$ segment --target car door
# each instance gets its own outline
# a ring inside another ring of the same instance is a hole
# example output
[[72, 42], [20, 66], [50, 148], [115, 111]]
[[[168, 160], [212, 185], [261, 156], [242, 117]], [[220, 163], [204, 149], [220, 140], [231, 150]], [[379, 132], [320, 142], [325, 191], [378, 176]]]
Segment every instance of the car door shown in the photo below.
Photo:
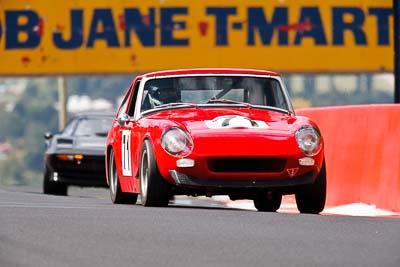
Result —
[[125, 191], [125, 184], [123, 184], [123, 173], [126, 173], [126, 165], [125, 167], [126, 160], [126, 156], [122, 154], [125, 148], [125, 141], [123, 137], [123, 132], [125, 125], [120, 123], [120, 119], [125, 117], [127, 113], [127, 107], [129, 103], [132, 94], [133, 84], [132, 83], [124, 97], [122, 102], [120, 105], [117, 116], [117, 120], [115, 120], [112, 128], [114, 129], [112, 133], [113, 147], [115, 153], [115, 157], [118, 173], [120, 179], [122, 190]]
[[120, 126], [120, 137], [121, 148], [120, 153], [122, 174], [120, 178], [121, 186], [123, 191], [134, 192], [136, 191], [134, 180], [136, 175], [137, 165], [138, 164], [136, 159], [139, 152], [136, 135], [137, 135], [136, 125], [138, 125], [134, 119], [134, 114], [140, 82], [140, 80], [136, 80], [133, 84], [131, 89], [132, 91], [126, 110], [126, 117], [125, 123]]

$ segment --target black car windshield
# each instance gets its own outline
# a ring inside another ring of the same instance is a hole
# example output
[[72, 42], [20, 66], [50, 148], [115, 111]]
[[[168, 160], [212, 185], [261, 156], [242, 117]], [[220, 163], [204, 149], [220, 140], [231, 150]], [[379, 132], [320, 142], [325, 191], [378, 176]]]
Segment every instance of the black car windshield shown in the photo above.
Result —
[[285, 110], [289, 110], [290, 105], [287, 101], [283, 92], [283, 89], [277, 79], [266, 77], [240, 76], [187, 76], [183, 77], [161, 78], [153, 79], [146, 82], [143, 93], [141, 109], [143, 111], [171, 103], [176, 107], [178, 102], [183, 105], [187, 103], [202, 105], [241, 104], [245, 103], [251, 105], [272, 107]]
[[77, 122], [77, 124], [75, 129], [73, 133], [73, 135], [78, 136], [91, 136], [95, 135], [100, 136], [106, 136], [111, 126], [113, 121], [113, 117], [100, 117], [98, 118], [80, 118]]

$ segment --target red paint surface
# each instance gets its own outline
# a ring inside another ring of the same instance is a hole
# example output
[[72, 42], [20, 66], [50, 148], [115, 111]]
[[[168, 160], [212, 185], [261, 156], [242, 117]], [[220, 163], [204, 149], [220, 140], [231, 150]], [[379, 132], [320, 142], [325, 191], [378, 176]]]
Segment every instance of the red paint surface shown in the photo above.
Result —
[[27, 56], [23, 56], [21, 59], [21, 62], [26, 65], [27, 63], [28, 65], [31, 61], [31, 58]]
[[130, 58], [131, 60], [131, 62], [134, 66], [137, 62], [137, 55], [136, 54], [132, 54]]
[[142, 20], [145, 25], [150, 26], [150, 19], [149, 15], [143, 15]]
[[[286, 114], [270, 111], [253, 109], [221, 108], [191, 108], [159, 112], [149, 115], [138, 121], [137, 128], [139, 144], [146, 135], [151, 137], [159, 166], [160, 173], [173, 183], [169, 175], [169, 170], [174, 169], [193, 177], [212, 179], [245, 180], [288, 179], [289, 175], [285, 169], [298, 167], [298, 158], [303, 156], [295, 140], [295, 131], [302, 125], [311, 123], [303, 116], [297, 120]], [[226, 157], [226, 155], [233, 157], [280, 157], [289, 158], [283, 173], [214, 173], [208, 170], [206, 159]], [[176, 164], [177, 157], [169, 156], [159, 144], [159, 140], [163, 131], [175, 125], [185, 130], [192, 136], [194, 147], [189, 157], [195, 160], [197, 167], [177, 169]], [[251, 129], [243, 128], [221, 129], [208, 129], [204, 121], [211, 120], [223, 115], [235, 115], [244, 116], [254, 120], [263, 120], [269, 125], [270, 129]], [[311, 167], [301, 167], [296, 175], [301, 175], [313, 170], [317, 170], [322, 163], [322, 153], [314, 157], [318, 165]]]
[[304, 31], [310, 30], [315, 26], [310, 22], [306, 22], [302, 23], [298, 23], [286, 25], [282, 25], [278, 26], [278, 29], [281, 31], [287, 32], [292, 31], [297, 31], [301, 33], [305, 32]]
[[39, 20], [38, 24], [34, 27], [33, 31], [40, 37], [42, 37], [44, 32], [44, 20], [43, 18], [39, 18]]
[[198, 25], [199, 31], [201, 36], [206, 36], [208, 31], [209, 24], [206, 22], [202, 22], [202, 21], [198, 23]]
[[125, 16], [122, 14], [121, 13], [118, 17], [118, 26], [120, 30], [125, 30], [126, 26], [125, 20]]
[[64, 31], [64, 29], [65, 27], [59, 24], [56, 24], [55, 28], [54, 29], [54, 33], [62, 33], [60, 32]]
[[327, 191], [327, 206], [334, 206], [359, 202], [376, 205], [377, 208], [400, 212], [400, 105], [369, 105], [334, 107], [306, 109], [298, 110], [297, 114], [308, 116], [319, 125], [321, 131], [325, 141], [325, 152], [328, 184]]

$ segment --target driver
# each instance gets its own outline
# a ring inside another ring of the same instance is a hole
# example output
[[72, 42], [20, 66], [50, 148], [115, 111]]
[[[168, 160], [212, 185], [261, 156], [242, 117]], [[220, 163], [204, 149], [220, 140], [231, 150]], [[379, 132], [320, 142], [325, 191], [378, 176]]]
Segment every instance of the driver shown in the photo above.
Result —
[[155, 106], [172, 103], [177, 103], [181, 102], [179, 90], [172, 86], [150, 85], [148, 91], [149, 97], [150, 102]]

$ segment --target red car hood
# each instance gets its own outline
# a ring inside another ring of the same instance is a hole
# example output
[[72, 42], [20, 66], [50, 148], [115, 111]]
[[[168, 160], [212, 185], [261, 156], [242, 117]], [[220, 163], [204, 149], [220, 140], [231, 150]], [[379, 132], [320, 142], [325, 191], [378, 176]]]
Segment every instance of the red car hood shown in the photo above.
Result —
[[[269, 133], [277, 133], [284, 134], [288, 132], [296, 121], [294, 117], [284, 113], [270, 110], [250, 108], [191, 108], [189, 109], [178, 109], [158, 112], [146, 117], [150, 119], [165, 120], [169, 120], [176, 123], [177, 125], [182, 126], [192, 134], [206, 131], [209, 133], [214, 131], [219, 133], [222, 129], [224, 132], [246, 132], [250, 131], [255, 133], [261, 130], [262, 134]], [[222, 117], [230, 119], [234, 117], [239, 117], [239, 121], [230, 125], [225, 122], [225, 126], [219, 124], [217, 119]], [[251, 126], [247, 123], [241, 124], [240, 118], [246, 118], [252, 121], [259, 122], [263, 122], [267, 125], [261, 123]]]
[[298, 147], [294, 137], [294, 132], [297, 127], [293, 127], [298, 120], [294, 117], [280, 112], [262, 109], [248, 108], [191, 108], [187, 109], [179, 109], [157, 112], [146, 118], [166, 121], [167, 120], [176, 125], [187, 130], [193, 138], [197, 153], [209, 153], [211, 147], [215, 148], [212, 150], [221, 155], [238, 155], [245, 156], [248, 150], [248, 156], [266, 155], [266, 151], [271, 155], [284, 155], [298, 153]]

